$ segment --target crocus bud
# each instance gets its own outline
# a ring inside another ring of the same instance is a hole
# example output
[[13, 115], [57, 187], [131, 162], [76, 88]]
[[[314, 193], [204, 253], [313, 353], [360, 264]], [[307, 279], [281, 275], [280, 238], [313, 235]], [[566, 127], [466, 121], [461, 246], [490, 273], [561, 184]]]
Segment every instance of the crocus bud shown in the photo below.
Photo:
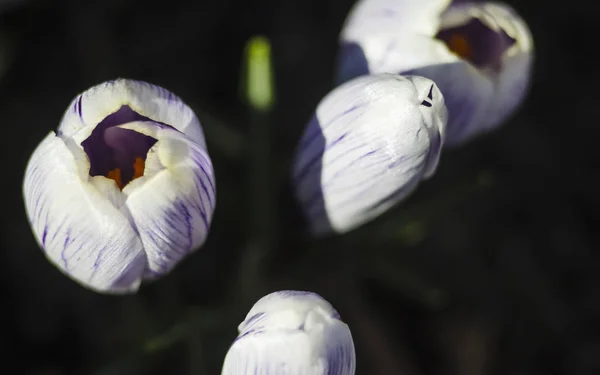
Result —
[[528, 89], [533, 58], [533, 40], [527, 25], [511, 7], [501, 3], [458, 0], [359, 0], [349, 14], [340, 37], [341, 47], [339, 61], [338, 78], [340, 82], [368, 73], [381, 73], [414, 74], [432, 79], [439, 87], [445, 98], [449, 114], [446, 138], [446, 145], [458, 145], [481, 133], [487, 132], [497, 127], [513, 113], [524, 99]]
[[355, 350], [349, 327], [341, 321], [338, 313], [328, 302], [315, 293], [296, 291], [278, 291], [261, 298], [252, 308], [245, 319], [238, 327], [239, 334], [227, 353], [221, 375], [355, 375]]
[[433, 81], [422, 77], [379, 74], [359, 77], [345, 83], [331, 91], [318, 105], [315, 113], [305, 130], [297, 149], [293, 169], [293, 182], [299, 202], [309, 222], [311, 231], [317, 235], [332, 232], [343, 233], [361, 225], [378, 216], [409, 195], [422, 179], [432, 176], [437, 166], [444, 137], [446, 122], [446, 109], [442, 95]]
[[100, 292], [115, 293], [135, 292], [143, 279], [153, 279], [170, 271], [185, 256], [204, 243], [209, 230], [216, 199], [213, 169], [206, 147], [203, 133], [196, 115], [181, 99], [165, 89], [143, 82], [121, 79], [94, 86], [75, 98], [66, 111], [56, 133], [52, 130], [33, 152], [26, 169], [23, 190], [26, 212], [36, 239], [50, 261], [64, 273], [86, 287]]

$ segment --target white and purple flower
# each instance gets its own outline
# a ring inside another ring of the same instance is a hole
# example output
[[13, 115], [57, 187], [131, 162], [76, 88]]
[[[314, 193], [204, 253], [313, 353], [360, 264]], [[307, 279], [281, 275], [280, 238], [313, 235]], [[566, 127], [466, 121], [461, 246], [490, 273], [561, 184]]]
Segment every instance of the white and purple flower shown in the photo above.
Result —
[[239, 334], [227, 353], [221, 375], [354, 375], [356, 363], [354, 345], [349, 327], [343, 322], [335, 309], [320, 296], [312, 292], [292, 291], [278, 291], [270, 294], [262, 298], [254, 305], [238, 328]]
[[36, 239], [50, 261], [64, 273], [81, 284], [96, 291], [110, 293], [128, 293], [137, 291], [142, 280], [157, 278], [173, 269], [180, 260], [205, 242], [215, 206], [216, 195], [213, 169], [206, 147], [203, 133], [196, 115], [181, 99], [163, 88], [139, 81], [120, 79], [95, 86], [77, 96], [67, 109], [56, 132], [50, 132], [34, 151], [27, 165], [23, 186], [23, 193], [27, 215]]
[[423, 77], [388, 74], [376, 74], [356, 78], [341, 85], [329, 93], [318, 105], [315, 113], [307, 126], [296, 151], [292, 177], [297, 197], [309, 223], [312, 233], [316, 235], [347, 232], [373, 219], [407, 197], [417, 186], [421, 180], [431, 177], [436, 169], [444, 139], [447, 115], [443, 96], [433, 81]]
[[524, 99], [528, 90], [533, 59], [533, 40], [527, 25], [510, 6], [500, 3], [471, 0], [359, 0], [349, 14], [340, 37], [341, 46], [338, 70], [338, 78], [340, 82], [368, 73], [388, 73], [420, 75], [432, 79], [438, 85], [445, 98], [449, 114], [446, 139], [446, 145], [459, 145], [477, 135], [494, 129], [507, 119], [518, 107]]

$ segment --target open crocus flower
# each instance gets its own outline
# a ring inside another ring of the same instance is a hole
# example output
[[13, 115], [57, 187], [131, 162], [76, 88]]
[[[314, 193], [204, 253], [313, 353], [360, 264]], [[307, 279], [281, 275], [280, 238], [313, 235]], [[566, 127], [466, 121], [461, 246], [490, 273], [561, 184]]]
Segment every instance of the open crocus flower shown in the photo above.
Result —
[[422, 179], [432, 176], [437, 166], [443, 141], [447, 115], [443, 97], [434, 82], [426, 78], [415, 76], [402, 76], [391, 74], [379, 74], [359, 77], [343, 84], [332, 91], [320, 102], [304, 133], [296, 152], [292, 178], [299, 202], [309, 222], [311, 231], [317, 235], [331, 232], [344, 233], [378, 216], [409, 195]]
[[63, 272], [85, 286], [100, 292], [123, 293], [136, 291], [142, 279], [152, 279], [168, 272], [186, 255], [203, 243], [208, 233], [216, 198], [213, 170], [199, 121], [191, 109], [176, 96], [162, 88], [139, 81], [119, 79], [93, 87], [75, 98], [64, 114], [57, 133], [52, 131], [36, 148], [29, 161], [24, 177], [23, 192], [27, 214], [35, 236], [49, 260]]
[[444, 95], [449, 114], [446, 138], [446, 145], [458, 145], [479, 134], [495, 128], [511, 115], [524, 99], [528, 88], [533, 58], [533, 41], [525, 22], [508, 5], [492, 2], [479, 2], [464, 0], [359, 0], [350, 13], [341, 34], [341, 50], [339, 58], [338, 80], [344, 81], [363, 74], [380, 72], [420, 75], [434, 80]]
[[328, 302], [315, 293], [296, 291], [278, 291], [261, 298], [252, 308], [245, 319], [238, 327], [239, 334], [227, 353], [221, 375], [355, 375], [355, 350], [349, 327], [341, 321], [338, 313]]

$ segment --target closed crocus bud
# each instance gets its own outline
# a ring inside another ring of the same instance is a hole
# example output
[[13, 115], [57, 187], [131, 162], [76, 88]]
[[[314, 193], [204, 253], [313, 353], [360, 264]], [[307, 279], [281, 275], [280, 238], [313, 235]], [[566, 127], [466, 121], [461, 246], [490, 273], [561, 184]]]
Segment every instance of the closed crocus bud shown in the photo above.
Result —
[[524, 99], [528, 88], [533, 58], [533, 41], [527, 25], [512, 8], [502, 3], [458, 0], [359, 0], [348, 16], [341, 35], [341, 50], [339, 58], [338, 80], [344, 81], [363, 74], [380, 72], [420, 75], [434, 80], [444, 95], [449, 114], [446, 138], [446, 145], [459, 145], [477, 135], [494, 129], [510, 116]]
[[297, 149], [292, 178], [297, 197], [314, 234], [343, 233], [351, 230], [378, 216], [409, 195], [422, 179], [432, 176], [437, 166], [443, 141], [447, 115], [443, 97], [434, 82], [423, 77], [386, 74], [378, 74], [356, 78], [334, 89], [319, 103], [315, 114], [307, 126]]
[[353, 375], [355, 371], [355, 350], [349, 327], [341, 321], [338, 313], [328, 302], [315, 293], [298, 291], [278, 291], [261, 298], [252, 308], [245, 319], [238, 327], [239, 334], [227, 353], [221, 375]]
[[216, 199], [213, 169], [206, 147], [203, 132], [193, 111], [175, 95], [165, 89], [143, 82], [121, 79], [94, 86], [75, 98], [66, 111], [55, 134], [53, 130], [35, 149], [26, 168], [23, 189], [26, 210], [34, 235], [49, 260], [63, 272], [81, 284], [96, 291], [111, 293], [135, 292], [143, 279], [153, 279], [168, 272], [185, 256], [204, 243], [209, 229]]

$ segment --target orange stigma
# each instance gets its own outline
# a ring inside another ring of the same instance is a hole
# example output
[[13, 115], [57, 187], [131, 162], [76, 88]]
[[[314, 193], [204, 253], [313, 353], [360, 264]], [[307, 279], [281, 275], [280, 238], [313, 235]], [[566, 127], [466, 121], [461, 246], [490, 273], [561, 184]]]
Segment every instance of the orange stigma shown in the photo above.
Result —
[[450, 50], [459, 56], [463, 58], [468, 59], [472, 56], [472, 49], [468, 39], [467, 40], [466, 36], [460, 33], [454, 33], [451, 37], [447, 44]]
[[106, 177], [115, 181], [120, 190], [131, 181], [142, 176], [143, 176], [145, 167], [145, 162], [143, 158], [137, 157], [134, 162], [133, 167], [133, 177], [124, 184], [122, 179], [121, 168], [115, 168], [109, 171]]
[[122, 179], [121, 176], [121, 170], [118, 168], [116, 168], [109, 171], [107, 177], [115, 181], [120, 189], [122, 190], [124, 186], [123, 185]]
[[139, 157], [138, 156], [135, 160], [134, 165], [134, 172], [132, 180], [137, 178], [143, 176], [144, 171], [145, 167], [145, 162], [143, 158]]

